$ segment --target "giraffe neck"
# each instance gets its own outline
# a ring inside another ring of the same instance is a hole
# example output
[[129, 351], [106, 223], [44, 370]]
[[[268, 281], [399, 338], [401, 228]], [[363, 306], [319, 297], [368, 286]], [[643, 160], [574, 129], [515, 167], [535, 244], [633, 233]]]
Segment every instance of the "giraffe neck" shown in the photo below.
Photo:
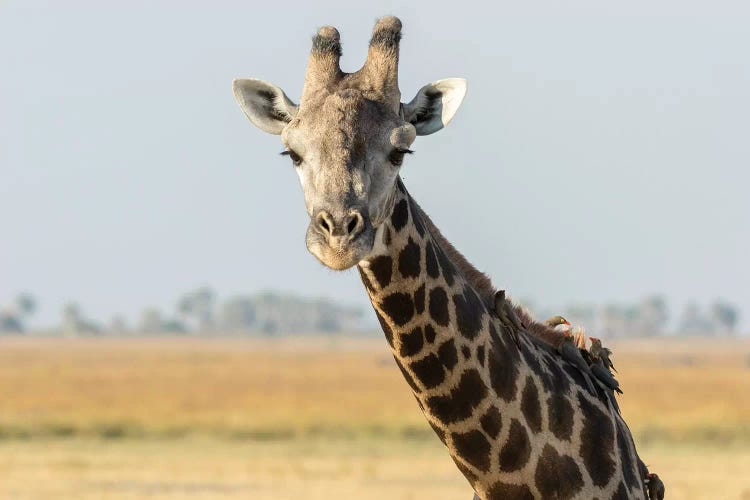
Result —
[[[449, 243], [432, 232], [437, 232], [399, 181], [392, 216], [384, 221], [377, 231], [373, 254], [358, 265], [362, 280], [395, 358], [412, 389], [420, 395], [440, 392], [440, 387], [454, 383], [464, 369], [473, 368], [479, 371], [485, 364], [486, 352], [480, 348], [492, 337], [502, 335], [489, 311], [486, 299], [466, 276], [464, 270], [448, 256], [456, 250], [444, 248]], [[510, 361], [519, 362], [516, 347], [502, 341], [503, 348], [516, 350]]]
[[[642, 484], [637, 481], [632, 454], [630, 436], [595, 396], [581, 392], [586, 383], [578, 373], [568, 371], [555, 357], [522, 335], [519, 345], [512, 340], [507, 328], [487, 307], [487, 280], [471, 266], [447, 243], [398, 181], [392, 215], [378, 227], [372, 255], [359, 263], [358, 269], [395, 360], [430, 425], [448, 449], [453, 461], [483, 499], [530, 496], [540, 497], [612, 497], [624, 476], [628, 477], [627, 492], [634, 498], [641, 497]], [[591, 416], [613, 423], [600, 448], [584, 452], [583, 437]], [[569, 476], [546, 480], [547, 471], [565, 471]], [[566, 496], [558, 490], [565, 483], [573, 494]], [[575, 463], [583, 460], [587, 466], [583, 473]]]
[[[433, 233], [437, 231], [399, 182], [392, 216], [379, 227], [373, 254], [359, 265], [361, 277], [396, 361], [428, 421], [448, 449], [459, 468], [473, 482], [473, 469], [489, 469], [491, 458], [470, 457], [472, 448], [491, 448], [490, 440], [497, 438], [502, 424], [495, 393], [509, 400], [515, 397], [519, 365], [524, 365], [517, 346], [511, 342], [505, 329], [489, 311], [485, 299], [471, 282], [464, 267], [448, 256], [456, 252], [443, 238]], [[501, 410], [507, 422], [522, 420], [521, 409], [516, 405]], [[490, 370], [487, 358], [494, 357], [494, 369]]]

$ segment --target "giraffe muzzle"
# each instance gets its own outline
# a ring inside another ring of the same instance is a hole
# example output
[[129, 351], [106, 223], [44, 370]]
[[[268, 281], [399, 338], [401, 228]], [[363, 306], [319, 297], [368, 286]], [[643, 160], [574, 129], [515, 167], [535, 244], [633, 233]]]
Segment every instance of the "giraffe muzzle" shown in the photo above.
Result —
[[325, 265], [330, 268], [338, 270], [349, 269], [371, 252], [374, 236], [374, 231], [368, 217], [357, 209], [351, 209], [345, 212], [337, 212], [326, 210], [319, 210], [312, 217], [308, 228], [306, 242], [309, 251]]

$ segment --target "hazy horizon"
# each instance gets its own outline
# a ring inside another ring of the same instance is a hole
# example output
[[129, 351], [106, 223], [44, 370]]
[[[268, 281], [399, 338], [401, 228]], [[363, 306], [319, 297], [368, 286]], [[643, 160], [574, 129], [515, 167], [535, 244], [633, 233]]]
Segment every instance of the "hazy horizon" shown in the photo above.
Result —
[[146, 305], [172, 310], [178, 295], [205, 283], [223, 296], [269, 288], [327, 297], [350, 304], [368, 304], [356, 271], [337, 273], [322, 267], [304, 248], [307, 217], [297, 179], [277, 138], [258, 131], [246, 120], [230, 93], [233, 77], [258, 77], [280, 85], [294, 101], [299, 99], [312, 34], [320, 25], [333, 24], [342, 32], [344, 70], [354, 71], [362, 64], [374, 18], [388, 13], [400, 16], [404, 25], [400, 71], [401, 97], [407, 102], [423, 84], [445, 77], [467, 77], [470, 91], [454, 121], [444, 131], [417, 140], [402, 170], [403, 182], [451, 242], [502, 289], [545, 306], [632, 301], [653, 293], [665, 293], [676, 315], [690, 299], [705, 304], [720, 297], [741, 307], [743, 330], [748, 330], [750, 310], [750, 170], [750, 76], [748, 7], [726, 2], [708, 5], [675, 2], [607, 5], [587, 1], [539, 6], [463, 2], [460, 9], [429, 2], [391, 2], [362, 6], [342, 1], [308, 3], [175, 3], [3, 2], [0, 9], [0, 226], [5, 232], [0, 247], [0, 306], [24, 290], [34, 293], [42, 307], [33, 324], [46, 325], [58, 320], [62, 304], [75, 299], [89, 316], [105, 320], [118, 312], [135, 318]]

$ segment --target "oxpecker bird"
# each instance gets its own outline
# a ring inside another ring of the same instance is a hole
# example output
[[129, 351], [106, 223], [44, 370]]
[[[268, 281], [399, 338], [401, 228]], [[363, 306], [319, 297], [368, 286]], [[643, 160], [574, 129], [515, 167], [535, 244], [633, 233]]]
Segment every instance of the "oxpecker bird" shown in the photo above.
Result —
[[649, 473], [645, 481], [647, 485], [650, 500], [663, 500], [665, 493], [665, 488], [664, 484], [656, 473]]
[[577, 346], [572, 333], [571, 323], [563, 317], [558, 315], [547, 319], [544, 324], [553, 328], [564, 336], [563, 340], [559, 345], [558, 350], [562, 358], [575, 366], [580, 372], [592, 375], [589, 365], [583, 357], [580, 350]]
[[610, 351], [602, 346], [601, 342], [598, 338], [590, 337], [592, 345], [589, 351], [592, 361], [591, 370], [598, 380], [606, 386], [617, 393], [622, 394], [619, 384], [610, 371], [609, 366], [610, 365], [609, 356]]
[[506, 297], [505, 290], [500, 290], [495, 293], [494, 299], [495, 313], [502, 321], [506, 325], [510, 324], [511, 335], [515, 343], [519, 346], [518, 332], [524, 329], [513, 310], [512, 304]]
[[565, 318], [559, 315], [556, 315], [546, 320], [544, 324], [552, 328], [557, 332], [562, 334], [566, 337], [571, 338], [573, 343], [577, 348], [582, 349], [586, 348], [585, 340], [586, 338], [584, 329], [579, 326], [574, 326]]
[[566, 319], [560, 315], [556, 315], [544, 321], [544, 324], [560, 332], [564, 333], [569, 332], [572, 328], [571, 323]]
[[600, 339], [593, 337], [589, 337], [591, 342], [590, 351], [593, 357], [601, 359], [606, 367], [617, 372], [610, 358], [612, 352], [610, 349], [603, 346]]

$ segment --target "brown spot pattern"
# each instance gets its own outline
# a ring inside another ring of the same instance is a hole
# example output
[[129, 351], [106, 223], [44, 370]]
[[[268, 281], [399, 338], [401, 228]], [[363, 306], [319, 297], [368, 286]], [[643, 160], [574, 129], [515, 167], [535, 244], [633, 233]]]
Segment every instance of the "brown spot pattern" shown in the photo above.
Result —
[[477, 359], [481, 367], [484, 367], [485, 363], [485, 349], [484, 345], [481, 345], [477, 347], [476, 354]]
[[499, 458], [500, 470], [507, 472], [515, 471], [524, 467], [530, 458], [531, 452], [531, 447], [527, 431], [523, 425], [516, 419], [512, 419], [507, 439], [500, 452]]
[[425, 324], [425, 339], [428, 343], [432, 344], [435, 340], [436, 336], [436, 332], [434, 328], [431, 324], [427, 324], [426, 326]]
[[415, 307], [417, 314], [422, 314], [425, 309], [425, 284], [422, 284], [417, 290], [414, 294], [414, 301]]
[[446, 425], [464, 420], [472, 415], [473, 410], [484, 400], [487, 395], [486, 389], [477, 370], [473, 369], [469, 369], [462, 376], [457, 386], [451, 390], [450, 394], [445, 396], [434, 396], [427, 399], [427, 405], [435, 416]]
[[440, 248], [436, 246], [436, 252], [437, 256], [443, 276], [448, 286], [453, 286], [454, 282], [455, 282], [454, 278], [455, 270], [452, 263], [448, 259]]
[[370, 269], [377, 281], [381, 289], [387, 287], [391, 282], [393, 262], [390, 256], [377, 256], [370, 263]]
[[581, 433], [581, 441], [580, 454], [594, 484], [601, 487], [606, 486], [614, 473], [616, 464], [613, 458], [614, 434], [611, 418], [587, 400], [583, 395], [579, 394], [578, 399], [581, 410], [587, 417], [584, 421]]
[[427, 389], [436, 387], [442, 383], [445, 377], [443, 365], [438, 357], [434, 353], [430, 353], [429, 355], [419, 360], [413, 362], [409, 365], [414, 374]]
[[405, 226], [408, 221], [408, 209], [407, 202], [405, 199], [401, 199], [396, 205], [393, 210], [391, 218], [391, 222], [394, 228], [397, 232], [401, 230]]
[[502, 482], [497, 482], [487, 491], [487, 500], [534, 500], [534, 497], [528, 486], [524, 485], [511, 484]]
[[480, 423], [483, 429], [492, 439], [496, 439], [500, 432], [502, 427], [502, 419], [499, 410], [495, 406], [491, 406], [481, 418]]
[[532, 432], [537, 433], [541, 431], [542, 426], [541, 405], [539, 400], [539, 396], [537, 388], [532, 377], [528, 376], [522, 393], [521, 406], [521, 410], [528, 425]]
[[419, 276], [421, 272], [420, 259], [420, 247], [410, 237], [406, 245], [399, 254], [398, 268], [401, 275], [406, 278], [415, 278]]
[[427, 273], [431, 278], [436, 279], [439, 277], [440, 273], [437, 260], [432, 243], [428, 241], [426, 244], [426, 269]]
[[489, 471], [490, 463], [490, 456], [489, 458], [490, 447], [489, 443], [482, 433], [476, 429], [465, 433], [453, 433], [451, 437], [455, 448], [458, 454], [467, 462], [479, 470], [485, 472]]
[[549, 428], [558, 439], [567, 441], [571, 441], [574, 422], [574, 411], [572, 406], [568, 399], [564, 394], [552, 393], [547, 401], [548, 411]]
[[436, 287], [429, 292], [429, 311], [432, 318], [439, 326], [447, 326], [449, 323], [448, 299], [445, 290], [441, 287]]
[[409, 294], [397, 292], [384, 297], [381, 307], [386, 314], [393, 320], [393, 322], [400, 326], [409, 322], [414, 315], [414, 306], [412, 298]]
[[506, 357], [501, 357], [496, 344], [492, 351], [489, 362], [489, 372], [491, 385], [497, 396], [502, 398], [507, 401], [513, 400], [517, 390], [517, 385], [518, 371], [514, 357], [511, 350], [505, 350]]
[[438, 349], [438, 356], [441, 361], [446, 368], [450, 370], [457, 364], [458, 360], [457, 351], [456, 352], [455, 344], [453, 339], [449, 339], [449, 340], [440, 345]]
[[412, 332], [401, 335], [400, 339], [401, 343], [400, 350], [400, 354], [402, 357], [415, 355], [421, 351], [423, 347], [423, 336], [421, 327], [417, 327]]
[[552, 498], [562, 500], [573, 498], [582, 488], [584, 484], [582, 475], [574, 459], [567, 455], [560, 455], [551, 445], [546, 444], [538, 460], [535, 473], [535, 483], [543, 498]]
[[481, 329], [483, 316], [485, 311], [475, 292], [470, 287], [465, 287], [462, 294], [453, 295], [453, 301], [455, 306], [456, 322], [459, 332], [465, 337], [472, 340], [477, 336]]

